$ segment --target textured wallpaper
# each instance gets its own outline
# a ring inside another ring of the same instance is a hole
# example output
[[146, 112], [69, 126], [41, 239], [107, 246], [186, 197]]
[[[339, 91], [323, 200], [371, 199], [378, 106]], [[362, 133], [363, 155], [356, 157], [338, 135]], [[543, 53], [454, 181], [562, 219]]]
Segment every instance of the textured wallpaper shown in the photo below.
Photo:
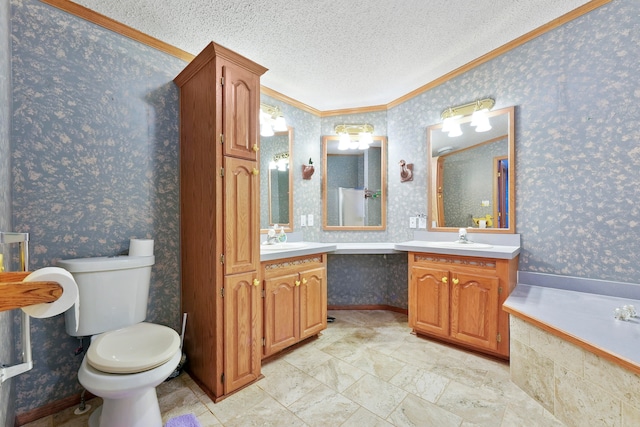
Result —
[[[9, 0], [0, 0], [0, 231], [11, 231], [11, 214], [10, 205], [11, 201], [10, 170], [10, 116], [11, 106], [10, 63], [11, 59], [9, 50], [10, 40]], [[13, 312], [0, 312], [0, 364], [11, 365], [15, 363], [14, 354], [15, 349], [13, 329]], [[14, 380], [13, 379], [0, 384], [0, 427], [13, 427], [14, 415]], [[0, 253], [2, 250], [2, 245], [0, 245]]]
[[[180, 320], [179, 305], [179, 203], [178, 158], [179, 123], [178, 90], [171, 80], [186, 66], [184, 62], [34, 0], [14, 0], [12, 4], [13, 133], [12, 137], [13, 221], [16, 231], [29, 232], [31, 240], [31, 270], [54, 265], [58, 259], [114, 255], [126, 250], [131, 237], [155, 239], [155, 257], [147, 319], [178, 329]], [[32, 326], [34, 369], [17, 378], [17, 412], [21, 413], [78, 392], [77, 371], [82, 357], [73, 356], [79, 342], [65, 334], [63, 315], [48, 319], [33, 319]]]
[[[496, 99], [496, 108], [516, 105], [516, 228], [522, 237], [521, 270], [632, 282], [638, 282], [640, 243], [640, 173], [640, 72], [640, 3], [633, 0], [617, 0], [387, 111], [321, 118], [264, 95], [261, 101], [280, 106], [295, 134], [291, 166], [294, 176], [294, 226], [307, 240], [326, 242], [370, 242], [411, 240], [407, 217], [427, 211], [426, 128], [438, 121], [442, 109], [489, 96]], [[116, 254], [126, 249], [129, 237], [156, 238], [156, 254], [148, 320], [177, 327], [180, 321], [179, 296], [178, 92], [171, 79], [185, 66], [183, 62], [33, 0], [11, 0], [12, 110], [12, 219], [15, 230], [32, 233], [32, 269], [54, 264], [57, 259]], [[374, 232], [326, 232], [321, 229], [321, 135], [334, 135], [334, 125], [346, 123], [373, 123], [377, 135], [388, 135], [388, 193], [387, 230]], [[80, 359], [71, 355], [79, 343], [65, 334], [62, 316], [32, 322], [35, 368], [16, 379], [17, 411], [21, 413], [78, 392], [76, 374]], [[406, 305], [406, 257], [395, 256], [334, 256], [330, 260], [331, 299], [337, 303]], [[359, 295], [339, 291], [336, 277], [347, 277], [365, 292]], [[400, 183], [399, 160], [414, 164], [414, 181]], [[301, 168], [311, 157], [317, 170], [311, 180], [302, 180]], [[314, 214], [314, 227], [299, 227], [301, 215]], [[380, 258], [386, 259], [386, 275], [373, 275]], [[374, 301], [367, 287], [386, 292]], [[0, 163], [0, 179], [6, 179], [6, 167]], [[0, 140], [0, 154], [8, 147]]]

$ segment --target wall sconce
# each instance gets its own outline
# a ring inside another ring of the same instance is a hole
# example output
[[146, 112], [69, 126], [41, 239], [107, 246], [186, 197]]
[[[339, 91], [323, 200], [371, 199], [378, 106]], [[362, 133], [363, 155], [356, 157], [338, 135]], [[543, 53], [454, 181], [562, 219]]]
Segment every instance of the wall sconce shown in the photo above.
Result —
[[269, 164], [269, 169], [272, 170], [286, 171], [289, 167], [289, 153], [284, 152], [279, 154], [274, 155], [273, 160]]
[[283, 115], [279, 107], [260, 103], [260, 135], [266, 137], [273, 136], [275, 132], [284, 132], [288, 131], [287, 125]]
[[399, 164], [401, 169], [400, 173], [401, 181], [402, 182], [412, 181], [413, 179], [413, 164], [409, 163], [408, 162], [407, 164], [405, 160], [400, 160]]
[[302, 171], [303, 179], [306, 180], [310, 180], [315, 170], [313, 164], [312, 160], [310, 157], [309, 160], [308, 164], [304, 165], [302, 165]]
[[487, 114], [491, 108], [495, 105], [495, 100], [486, 97], [485, 99], [479, 100], [466, 104], [454, 107], [450, 107], [446, 109], [440, 114], [443, 121], [442, 131], [447, 132], [449, 137], [456, 137], [462, 135], [459, 119], [472, 113], [472, 120], [470, 125], [476, 128], [476, 132], [484, 132], [491, 129], [491, 125]]
[[334, 130], [338, 134], [340, 138], [338, 146], [338, 150], [358, 149], [363, 150], [368, 149], [373, 140], [372, 135], [373, 137], [374, 126], [367, 124], [346, 124], [335, 126]]

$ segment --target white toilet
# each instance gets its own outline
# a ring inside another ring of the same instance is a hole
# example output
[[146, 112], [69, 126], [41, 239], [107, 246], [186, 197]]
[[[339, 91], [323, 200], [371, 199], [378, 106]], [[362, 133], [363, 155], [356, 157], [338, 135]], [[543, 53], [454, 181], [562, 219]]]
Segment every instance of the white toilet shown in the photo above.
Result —
[[103, 405], [92, 414], [89, 421], [90, 427], [162, 427], [162, 420], [155, 388], [175, 370], [181, 358], [180, 336], [169, 327], [143, 322], [146, 317], [151, 268], [155, 260], [152, 256], [122, 256], [61, 260], [57, 264], [72, 274], [79, 288], [79, 307], [73, 306], [65, 313], [66, 332], [73, 336], [92, 336], [91, 343], [78, 371], [78, 380], [85, 389], [103, 399]]

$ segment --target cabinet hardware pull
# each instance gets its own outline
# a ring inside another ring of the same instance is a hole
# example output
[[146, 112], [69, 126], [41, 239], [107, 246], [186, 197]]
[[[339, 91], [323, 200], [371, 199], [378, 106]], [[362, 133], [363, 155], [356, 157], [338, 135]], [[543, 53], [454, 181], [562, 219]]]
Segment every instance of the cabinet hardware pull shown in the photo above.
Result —
[[452, 281], [454, 285], [457, 285], [459, 283], [459, 279], [455, 278], [453, 278]]
[[445, 276], [446, 277], [442, 277], [441, 281], [443, 282], [441, 283], [446, 283], [448, 282], [448, 278]]
[[301, 282], [298, 280], [297, 280], [293, 283], [295, 283], [295, 286], [300, 286]]
[[252, 146], [254, 152], [258, 152], [259, 150], [259, 146], [256, 144], [254, 144], [253, 147]]
[[252, 173], [253, 175], [257, 175], [259, 174], [259, 170], [255, 168], [252, 169]]
[[257, 278], [255, 279], [253, 279], [253, 284], [254, 286], [258, 286], [260, 282]]
[[307, 283], [307, 279], [305, 278], [302, 279], [302, 284], [306, 284]]

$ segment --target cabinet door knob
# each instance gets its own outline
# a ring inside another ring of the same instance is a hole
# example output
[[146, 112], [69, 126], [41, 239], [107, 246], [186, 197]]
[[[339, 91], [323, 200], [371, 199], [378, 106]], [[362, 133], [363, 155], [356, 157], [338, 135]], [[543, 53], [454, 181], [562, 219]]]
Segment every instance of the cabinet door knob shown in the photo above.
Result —
[[457, 285], [459, 283], [459, 279], [455, 278], [453, 278], [452, 281], [454, 285]]
[[254, 144], [253, 147], [252, 146], [254, 152], [258, 152], [259, 150], [259, 146], [256, 144]]
[[302, 284], [306, 284], [307, 283], [307, 279], [305, 278], [302, 279]]
[[295, 286], [300, 286], [301, 282], [298, 280], [297, 280], [293, 283], [295, 283]]
[[447, 283], [448, 281], [448, 279], [445, 275], [444, 278], [443, 276], [441, 280], [442, 282], [443, 283]]
[[255, 279], [253, 279], [253, 284], [254, 286], [258, 286], [260, 282], [257, 278]]
[[259, 170], [255, 168], [252, 169], [252, 173], [253, 175], [257, 175], [259, 174]]

